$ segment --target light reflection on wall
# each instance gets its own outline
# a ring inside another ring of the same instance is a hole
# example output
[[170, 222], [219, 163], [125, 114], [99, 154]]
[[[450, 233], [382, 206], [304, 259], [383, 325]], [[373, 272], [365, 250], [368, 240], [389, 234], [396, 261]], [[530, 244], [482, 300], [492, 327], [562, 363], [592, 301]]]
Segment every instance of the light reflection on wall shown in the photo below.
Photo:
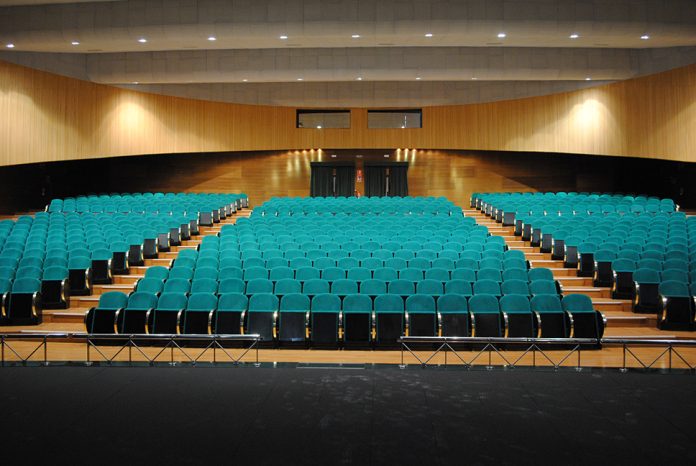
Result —
[[571, 124], [579, 129], [590, 129], [598, 126], [602, 123], [605, 109], [603, 105], [597, 100], [593, 98], [589, 98], [583, 102], [574, 106], [570, 112]]

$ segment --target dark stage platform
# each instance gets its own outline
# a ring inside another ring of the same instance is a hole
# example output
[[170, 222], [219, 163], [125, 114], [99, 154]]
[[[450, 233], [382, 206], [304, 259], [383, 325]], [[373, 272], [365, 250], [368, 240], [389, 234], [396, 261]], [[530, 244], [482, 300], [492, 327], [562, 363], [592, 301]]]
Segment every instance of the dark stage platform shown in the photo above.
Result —
[[478, 371], [380, 367], [356, 368], [164, 368], [35, 367], [0, 369], [0, 398], [3, 408], [1, 452], [6, 464], [132, 464], [327, 465], [350, 464], [362, 465], [595, 464], [684, 464], [696, 462], [696, 417], [695, 376], [683, 374], [622, 374], [615, 371]]

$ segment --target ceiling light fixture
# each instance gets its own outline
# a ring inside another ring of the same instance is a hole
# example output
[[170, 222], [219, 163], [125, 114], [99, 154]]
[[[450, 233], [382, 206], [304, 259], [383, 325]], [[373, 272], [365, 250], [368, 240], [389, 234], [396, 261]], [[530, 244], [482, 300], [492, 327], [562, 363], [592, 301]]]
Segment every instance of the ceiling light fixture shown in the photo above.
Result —
[[590, 81], [593, 79], [590, 77], [586, 77], [585, 79], [586, 81]]
[[140, 43], [146, 43], [148, 42], [146, 38], [139, 38], [138, 41]]
[[353, 39], [357, 39], [361, 37], [359, 34], [354, 34], [351, 36]]
[[580, 37], [579, 34], [575, 33], [574, 33], [569, 36], [570, 39], [578, 39]]
[[6, 46], [6, 47], [11, 49], [16, 47], [15, 46], [13, 43], [8, 43]]
[[297, 81], [303, 81], [303, 78], [299, 77], [301, 78], [297, 78]]
[[80, 42], [78, 41], [73, 41], [72, 40], [71, 45], [75, 46], [80, 45]]
[[356, 79], [357, 81], [361, 81], [364, 79], [361, 77], [357, 77]]
[[506, 33], [502, 32], [497, 34], [497, 37], [501, 39], [506, 38]]
[[478, 78], [476, 77], [472, 77], [471, 80], [478, 80]]
[[283, 40], [287, 40], [288, 38], [288, 36], [286, 35], [283, 35], [279, 36], [279, 39]]
[[641, 40], [649, 40], [650, 38], [651, 37], [647, 34], [645, 34], [640, 37]]
[[135, 85], [139, 84], [139, 82], [138, 81], [134, 81], [134, 82], [131, 83]]
[[417, 77], [414, 79], [418, 80], [421, 80], [421, 77]]
[[244, 82], [248, 82], [248, 79], [244, 78], [246, 79], [241, 80]]
[[211, 41], [215, 41], [217, 40], [216, 37], [212, 36], [211, 36], [206, 40]]
[[432, 33], [426, 33], [425, 36], [426, 38], [430, 38], [434, 36], [433, 35]]

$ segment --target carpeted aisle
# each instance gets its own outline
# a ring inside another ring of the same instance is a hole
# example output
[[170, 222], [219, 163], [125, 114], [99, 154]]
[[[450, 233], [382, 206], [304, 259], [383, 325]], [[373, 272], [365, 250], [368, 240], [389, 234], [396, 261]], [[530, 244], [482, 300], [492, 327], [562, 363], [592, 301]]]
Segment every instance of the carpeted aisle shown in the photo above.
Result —
[[357, 465], [600, 464], [684, 464], [696, 462], [696, 379], [693, 375], [620, 373], [607, 371], [564, 372], [435, 370], [384, 368], [350, 369], [306, 368], [116, 368], [49, 367], [45, 368], [0, 368], [0, 402], [2, 406], [2, 458], [6, 464], [125, 464], [328, 465], [353, 464]]

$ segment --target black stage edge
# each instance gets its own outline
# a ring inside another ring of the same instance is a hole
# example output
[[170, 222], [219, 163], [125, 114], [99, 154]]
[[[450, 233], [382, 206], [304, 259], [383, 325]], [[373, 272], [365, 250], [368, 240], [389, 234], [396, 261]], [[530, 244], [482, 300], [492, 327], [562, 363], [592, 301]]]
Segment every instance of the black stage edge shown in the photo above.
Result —
[[695, 376], [686, 374], [621, 373], [614, 371], [477, 371], [406, 368], [329, 368], [302, 366], [295, 368], [114, 368], [94, 367], [0, 368], [0, 389], [2, 408], [2, 458], [6, 464], [135, 464], [318, 465], [495, 465], [688, 464], [696, 463], [696, 417]]

